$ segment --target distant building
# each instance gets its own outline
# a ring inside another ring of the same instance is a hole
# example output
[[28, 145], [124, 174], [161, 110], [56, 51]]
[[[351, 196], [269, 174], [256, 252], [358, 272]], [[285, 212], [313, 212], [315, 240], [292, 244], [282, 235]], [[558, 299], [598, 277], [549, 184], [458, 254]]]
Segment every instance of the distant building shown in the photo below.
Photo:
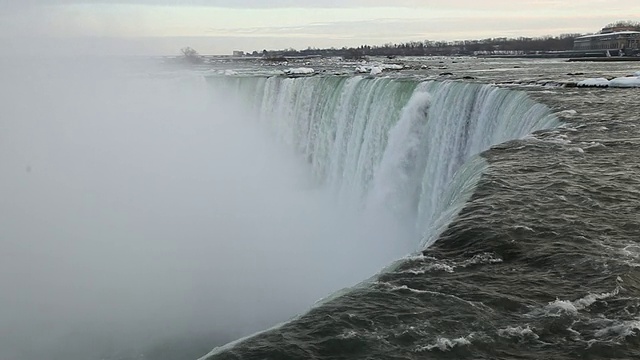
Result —
[[233, 56], [236, 57], [243, 57], [245, 55], [244, 51], [233, 51]]
[[574, 50], [615, 50], [638, 49], [640, 45], [640, 32], [636, 31], [620, 31], [622, 32], [617, 32], [598, 34], [579, 37], [574, 40]]
[[640, 30], [637, 26], [618, 25], [603, 28], [598, 34], [590, 35], [579, 37], [574, 40], [574, 50], [578, 51], [599, 50], [620, 50], [624, 52], [632, 52], [640, 49]]

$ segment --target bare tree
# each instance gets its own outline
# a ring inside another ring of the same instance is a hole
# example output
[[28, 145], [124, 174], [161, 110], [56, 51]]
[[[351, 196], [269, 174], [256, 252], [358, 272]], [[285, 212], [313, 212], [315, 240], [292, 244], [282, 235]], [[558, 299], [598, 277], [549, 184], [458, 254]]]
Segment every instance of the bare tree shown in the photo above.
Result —
[[185, 47], [181, 49], [181, 51], [184, 57], [188, 62], [195, 63], [202, 63], [203, 59], [201, 55], [194, 49], [190, 47]]
[[636, 30], [640, 30], [640, 22], [627, 20], [625, 21], [617, 21], [609, 24], [605, 26], [605, 29], [610, 28], [616, 28], [621, 27], [628, 28], [632, 28]]

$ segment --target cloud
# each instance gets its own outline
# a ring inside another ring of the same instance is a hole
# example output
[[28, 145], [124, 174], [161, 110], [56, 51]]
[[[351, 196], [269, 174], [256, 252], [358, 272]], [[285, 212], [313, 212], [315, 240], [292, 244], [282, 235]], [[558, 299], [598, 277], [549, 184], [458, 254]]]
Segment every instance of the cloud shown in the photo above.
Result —
[[[420, 40], [453, 40], [511, 36], [535, 36], [573, 32], [580, 33], [592, 32], [612, 21], [628, 18], [627, 14], [640, 13], [640, 4], [630, 4], [625, 0], [586, 0], [579, 3], [560, 0], [483, 1], [467, 0], [347, 0], [341, 1], [275, 0], [271, 1], [253, 0], [192, 0], [188, 1], [168, 0], [0, 0], [0, 36], [13, 45], [3, 51], [18, 52], [26, 47], [49, 47], [49, 40], [57, 38], [91, 38], [110, 43], [116, 38], [128, 39], [116, 53], [122, 53], [126, 47], [139, 53], [138, 49], [144, 48], [155, 54], [168, 51], [168, 43], [176, 44], [183, 38], [199, 39], [198, 44], [213, 44], [207, 47], [214, 53], [228, 53], [234, 49], [275, 49], [285, 47], [336, 47]], [[144, 46], [131, 46], [133, 38], [145, 39]], [[101, 51], [101, 46], [91, 44], [87, 46]], [[167, 38], [167, 41], [148, 40], [157, 37]], [[36, 46], [35, 38], [43, 40]], [[149, 44], [158, 45], [154, 50]], [[107, 46], [109, 51], [117, 47]]]
[[[583, 8], [595, 5], [601, 5], [605, 4], [602, 0], [588, 0], [577, 3], [560, 0], [523, 0], [515, 2], [510, 0], [496, 0], [479, 2], [474, 0], [433, 0], [429, 1], [419, 0], [293, 0], [272, 0], [268, 1], [260, 0], [112, 0], [1, 0], [0, 6], [11, 7], [19, 7], [39, 5], [99, 4], [119, 4], [142, 5], [175, 6], [205, 6], [227, 8], [260, 9], [283, 8], [366, 8], [377, 7], [442, 8], [440, 7], [467, 9], [519, 9], [530, 6], [541, 8], [555, 8], [570, 7]], [[627, 1], [616, 0], [607, 2], [606, 4], [625, 3]]]
[[[304, 7], [319, 8], [373, 7], [386, 6], [424, 6], [424, 1], [408, 0], [398, 0], [393, 2], [382, 0], [327, 0], [323, 1], [309, 0], [273, 0], [269, 1], [257, 0], [186, 0], [180, 1], [158, 0], [116, 0], [112, 1], [104, 0], [28, 0], [24, 1], [14, 0], [1, 0], [0, 6], [13, 6], [56, 5], [83, 4], [123, 4], [146, 5], [175, 6], [206, 6], [232, 8], [279, 8], [283, 7], [296, 8]], [[446, 3], [442, 1], [435, 1], [434, 3]]]

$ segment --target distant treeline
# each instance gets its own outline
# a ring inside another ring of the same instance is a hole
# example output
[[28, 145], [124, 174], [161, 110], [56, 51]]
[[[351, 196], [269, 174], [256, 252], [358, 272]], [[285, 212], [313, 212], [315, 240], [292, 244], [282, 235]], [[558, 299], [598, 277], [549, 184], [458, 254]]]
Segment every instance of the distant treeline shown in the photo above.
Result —
[[526, 54], [544, 51], [560, 51], [573, 49], [573, 40], [582, 34], [563, 34], [558, 36], [506, 38], [490, 38], [479, 40], [447, 41], [415, 41], [377, 46], [364, 45], [354, 48], [343, 47], [339, 49], [333, 48], [326, 49], [308, 48], [304, 50], [289, 49], [272, 51], [254, 51], [251, 55], [258, 56], [262, 55], [267, 58], [272, 58], [302, 56], [338, 56], [346, 58], [355, 59], [371, 56], [444, 56], [490, 54], [500, 54], [513, 53]]

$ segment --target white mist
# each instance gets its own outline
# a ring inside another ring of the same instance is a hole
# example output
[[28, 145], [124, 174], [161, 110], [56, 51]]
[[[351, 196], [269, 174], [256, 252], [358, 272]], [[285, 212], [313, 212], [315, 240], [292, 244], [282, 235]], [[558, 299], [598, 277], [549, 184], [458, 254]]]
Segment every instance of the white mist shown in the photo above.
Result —
[[0, 289], [0, 358], [27, 359], [40, 358], [90, 359], [137, 352], [159, 341], [188, 334], [222, 334], [222, 341], [271, 326], [309, 308], [317, 299], [372, 275], [394, 257], [395, 230], [358, 220], [357, 216], [341, 210], [311, 178], [307, 165], [265, 134], [238, 106], [210, 92], [202, 78], [180, 72], [130, 71], [114, 63], [7, 61], [2, 67], [0, 141]]

